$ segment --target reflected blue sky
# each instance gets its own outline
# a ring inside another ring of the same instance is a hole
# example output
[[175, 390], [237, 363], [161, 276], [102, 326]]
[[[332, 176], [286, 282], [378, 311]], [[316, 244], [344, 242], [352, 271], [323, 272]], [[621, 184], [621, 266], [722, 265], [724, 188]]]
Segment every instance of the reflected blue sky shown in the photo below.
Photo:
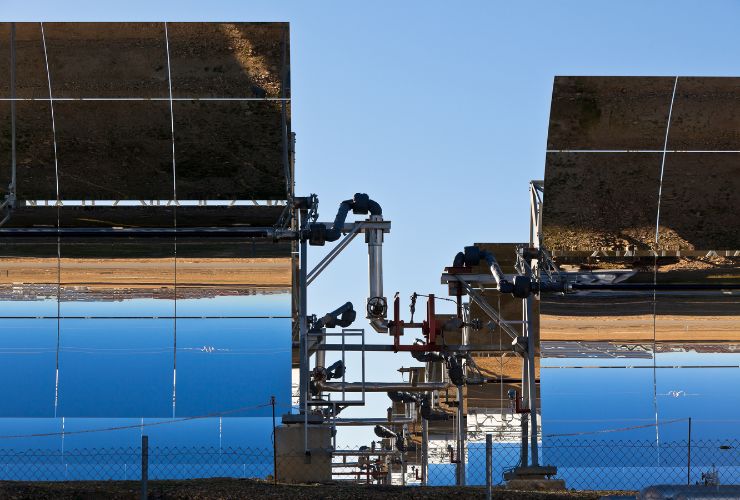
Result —
[[[657, 412], [659, 421], [692, 418], [692, 438], [705, 439], [735, 436], [740, 419], [735, 420], [740, 408], [740, 393], [727, 389], [740, 385], [740, 354], [718, 353], [676, 352], [657, 353], [654, 373], [652, 359], [560, 359], [546, 358], [542, 360], [542, 397], [543, 435], [593, 431], [651, 424], [655, 422], [654, 387], [657, 394]], [[649, 427], [624, 432], [604, 434], [590, 434], [584, 437], [596, 439], [655, 439], [655, 428]], [[687, 422], [660, 425], [660, 440], [687, 439]]]
[[[158, 419], [88, 418], [0, 418], [0, 435], [57, 434], [53, 436], [12, 439], [0, 439], [0, 450], [17, 449], [29, 449], [64, 450], [83, 448], [140, 447], [142, 433], [148, 435], [152, 444], [161, 447], [214, 447], [231, 448], [242, 447], [265, 448], [271, 447], [272, 417], [224, 417], [172, 422], [162, 425], [150, 425], [168, 420]], [[129, 429], [91, 433], [76, 433], [82, 430], [93, 429], [104, 429], [120, 426], [137, 426]]]
[[[290, 293], [270, 293], [181, 300], [177, 302], [178, 321], [173, 320], [174, 301], [163, 299], [138, 299], [115, 301], [61, 303], [62, 320], [7, 317], [56, 315], [56, 300], [0, 301], [0, 309], [6, 316], [0, 318], [0, 389], [6, 398], [0, 410], [0, 435], [57, 432], [97, 428], [145, 422], [229, 412], [220, 423], [217, 417], [146, 428], [148, 434], [166, 444], [217, 446], [223, 438], [235, 445], [268, 445], [271, 428], [271, 407], [251, 408], [268, 403], [274, 394], [280, 415], [290, 406], [290, 369], [291, 344]], [[65, 436], [65, 443], [83, 446], [135, 445], [141, 430], [130, 430]], [[0, 446], [62, 446], [55, 437], [0, 441]], [[129, 317], [146, 314], [154, 316], [146, 319]], [[230, 412], [241, 407], [244, 411]]]

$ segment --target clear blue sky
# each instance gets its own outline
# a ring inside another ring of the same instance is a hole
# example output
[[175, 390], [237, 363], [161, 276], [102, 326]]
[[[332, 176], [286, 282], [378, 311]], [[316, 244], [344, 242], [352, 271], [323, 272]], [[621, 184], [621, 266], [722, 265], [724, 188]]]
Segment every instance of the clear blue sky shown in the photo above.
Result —
[[[389, 298], [397, 289], [405, 300], [412, 291], [442, 293], [438, 274], [460, 248], [477, 241], [518, 241], [528, 237], [528, 180], [542, 178], [552, 80], [555, 75], [739, 75], [740, 67], [739, 1], [544, 1], [540, 2], [448, 1], [168, 1], [57, 1], [41, 2], [0, 0], [0, 16], [5, 20], [290, 21], [292, 44], [293, 128], [297, 135], [297, 193], [319, 193], [322, 220], [332, 219], [339, 201], [361, 190], [379, 201], [394, 227], [385, 244], [385, 285]], [[351, 299], [361, 309], [367, 293], [366, 248], [358, 240], [311, 287], [310, 307], [317, 314]], [[367, 373], [375, 379], [397, 379], [391, 365], [381, 361]], [[313, 250], [312, 261], [316, 262], [325, 250]], [[410, 364], [410, 358], [398, 356], [398, 364]], [[384, 341], [373, 333], [372, 341]]]

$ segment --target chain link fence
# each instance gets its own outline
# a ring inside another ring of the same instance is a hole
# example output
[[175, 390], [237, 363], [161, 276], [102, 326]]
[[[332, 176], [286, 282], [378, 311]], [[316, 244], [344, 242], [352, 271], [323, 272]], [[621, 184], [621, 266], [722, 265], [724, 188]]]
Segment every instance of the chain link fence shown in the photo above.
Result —
[[[708, 473], [716, 472], [722, 484], [740, 484], [740, 440], [692, 440], [690, 448], [687, 440], [665, 442], [658, 444], [650, 440], [597, 440], [575, 439], [546, 439], [540, 446], [540, 464], [557, 466], [557, 478], [565, 480], [567, 487], [582, 490], [638, 490], [647, 486], [661, 483], [672, 484], [689, 484], [702, 483]], [[431, 447], [429, 454], [429, 485], [455, 485], [457, 465], [454, 458], [447, 447]], [[504, 443], [498, 442], [493, 444], [492, 457], [492, 479], [494, 484], [503, 483], [503, 474], [519, 465], [520, 447], [518, 443]], [[467, 485], [485, 485], [486, 452], [485, 443], [469, 443], [467, 447], [465, 470], [465, 477]]]
[[[740, 440], [692, 440], [690, 448], [687, 441], [664, 442], [659, 445], [650, 440], [614, 440], [546, 439], [540, 446], [540, 463], [558, 466], [557, 478], [564, 479], [568, 488], [595, 490], [636, 490], [658, 483], [681, 484], [703, 482], [705, 474], [716, 472], [722, 484], [740, 484]], [[17, 451], [0, 449], [0, 480], [32, 481], [111, 480], [138, 480], [141, 476], [142, 453], [140, 447], [122, 448], [86, 448], [65, 450], [35, 449]], [[272, 448], [164, 447], [150, 446], [148, 454], [148, 476], [150, 480], [183, 479], [217, 477], [274, 479], [274, 457]], [[421, 452], [417, 449], [400, 455], [385, 449], [385, 454], [374, 457], [333, 457], [333, 480], [372, 483], [422, 485], [423, 479]], [[431, 486], [456, 485], [458, 462], [450, 446], [430, 442], [426, 483]], [[519, 443], [495, 442], [492, 449], [491, 462], [493, 484], [502, 483], [503, 473], [519, 465]], [[486, 485], [486, 443], [468, 443], [465, 456], [465, 482], [469, 485]], [[302, 453], [294, 456], [277, 458], [286, 466], [304, 467], [306, 462]]]
[[[85, 448], [62, 451], [41, 449], [18, 451], [0, 450], [0, 480], [29, 481], [108, 480], [137, 480], [141, 478], [142, 452], [140, 447], [119, 448]], [[273, 448], [228, 448], [220, 449], [216, 447], [150, 447], [148, 451], [148, 476], [150, 480], [165, 479], [184, 479], [218, 477], [247, 478], [270, 478], [273, 473]]]

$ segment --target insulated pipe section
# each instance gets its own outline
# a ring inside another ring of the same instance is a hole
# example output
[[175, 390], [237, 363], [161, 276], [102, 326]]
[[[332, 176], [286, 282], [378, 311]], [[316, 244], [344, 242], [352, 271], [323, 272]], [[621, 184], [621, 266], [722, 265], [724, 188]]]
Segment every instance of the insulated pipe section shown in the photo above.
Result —
[[334, 328], [338, 326], [345, 328], [351, 325], [356, 318], [356, 313], [351, 302], [347, 302], [335, 310], [318, 319], [312, 326], [310, 330], [311, 333], [317, 333], [321, 332], [322, 328]]
[[431, 401], [430, 395], [425, 395], [422, 399], [420, 412], [421, 416], [424, 421], [445, 421], [449, 420], [453, 417], [444, 411], [433, 408]]
[[405, 403], [420, 403], [420, 397], [414, 394], [408, 392], [396, 391], [390, 391], [386, 393], [390, 399], [394, 402]]

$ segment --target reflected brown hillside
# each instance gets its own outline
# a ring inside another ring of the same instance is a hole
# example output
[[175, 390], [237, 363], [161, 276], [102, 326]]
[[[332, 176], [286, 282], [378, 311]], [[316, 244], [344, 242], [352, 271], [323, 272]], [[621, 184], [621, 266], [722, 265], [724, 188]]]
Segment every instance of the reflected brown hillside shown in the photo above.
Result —
[[[545, 192], [543, 212], [545, 246], [551, 250], [569, 251], [586, 250], [623, 250], [627, 248], [668, 250], [740, 250], [740, 219], [735, 215], [740, 201], [740, 120], [740, 87], [738, 78], [678, 78], [664, 163], [662, 157], [675, 78], [657, 77], [556, 77], [554, 83], [545, 175]], [[657, 208], [660, 191], [660, 216]], [[656, 242], [656, 221], [659, 229]]]
[[[100, 199], [173, 200], [175, 184], [178, 199], [286, 199], [285, 130], [289, 130], [290, 106], [274, 99], [289, 98], [289, 44], [287, 23], [168, 23], [172, 96], [177, 99], [241, 99], [226, 101], [175, 100], [170, 111], [165, 23], [44, 23], [44, 27], [56, 127], [53, 132], [42, 32], [40, 23], [16, 23], [16, 98], [42, 99], [16, 102], [17, 193], [19, 199]], [[11, 107], [7, 101], [0, 103], [0, 189], [6, 190], [10, 180]], [[10, 23], [0, 23], [0, 98], [10, 98]], [[173, 176], [171, 121], [174, 117], [176, 180]]]

